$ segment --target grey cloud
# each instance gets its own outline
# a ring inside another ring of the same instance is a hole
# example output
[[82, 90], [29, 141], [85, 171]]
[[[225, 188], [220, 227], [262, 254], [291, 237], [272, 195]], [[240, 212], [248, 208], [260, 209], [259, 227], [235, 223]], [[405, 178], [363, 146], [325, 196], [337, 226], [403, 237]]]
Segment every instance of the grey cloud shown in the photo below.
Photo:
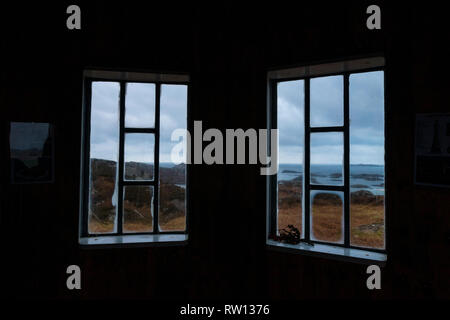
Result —
[[[373, 163], [381, 164], [384, 160], [384, 121], [383, 72], [368, 72], [370, 73], [353, 74], [350, 78], [350, 109], [351, 125], [350, 130], [352, 163]], [[296, 146], [300, 148], [303, 143], [303, 127], [296, 124], [298, 120], [303, 122], [303, 81], [281, 82], [278, 87], [278, 127], [280, 131], [279, 144], [280, 162], [293, 162], [294, 158], [289, 150], [294, 150]], [[311, 78], [311, 121], [322, 126], [342, 125], [343, 113], [342, 107], [343, 89], [343, 80], [342, 76]], [[313, 134], [312, 139], [311, 151], [317, 161], [324, 163], [341, 163], [342, 134], [335, 133], [333, 134]], [[335, 120], [341, 119], [340, 124]]]

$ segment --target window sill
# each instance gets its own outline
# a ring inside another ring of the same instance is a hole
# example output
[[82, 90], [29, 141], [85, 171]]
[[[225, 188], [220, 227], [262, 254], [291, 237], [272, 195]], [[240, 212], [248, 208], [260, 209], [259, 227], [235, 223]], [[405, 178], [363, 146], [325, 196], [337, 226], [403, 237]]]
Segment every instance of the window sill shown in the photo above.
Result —
[[188, 240], [188, 234], [157, 234], [153, 235], [149, 235], [133, 235], [111, 236], [89, 237], [83, 237], [79, 239], [79, 243], [82, 248], [90, 249], [105, 248], [144, 247], [159, 246], [169, 246], [186, 245]]
[[312, 246], [304, 243], [296, 244], [297, 245], [282, 243], [268, 239], [266, 243], [268, 248], [273, 250], [307, 255], [344, 261], [354, 262], [364, 264], [376, 264], [382, 266], [384, 266], [387, 260], [387, 255], [383, 253], [368, 251], [363, 249], [345, 248], [337, 246], [322, 244], [315, 244]]

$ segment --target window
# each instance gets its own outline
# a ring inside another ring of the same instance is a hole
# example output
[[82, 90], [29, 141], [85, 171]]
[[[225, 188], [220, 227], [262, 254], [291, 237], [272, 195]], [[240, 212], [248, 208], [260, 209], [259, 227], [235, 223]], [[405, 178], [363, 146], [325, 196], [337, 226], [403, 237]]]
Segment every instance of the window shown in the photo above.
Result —
[[171, 150], [178, 142], [171, 141], [171, 134], [176, 129], [187, 129], [189, 76], [185, 75], [152, 74], [90, 70], [84, 72], [83, 163], [82, 170], [81, 195], [80, 244], [101, 244], [147, 242], [170, 242], [187, 240], [187, 198], [186, 194], [188, 187], [186, 161], [172, 163]]
[[345, 255], [376, 260], [386, 260], [384, 196], [385, 192], [384, 147], [384, 58], [370, 58], [356, 60], [273, 71], [268, 73], [269, 96], [269, 127], [278, 129], [278, 171], [276, 175], [268, 177], [268, 244], [275, 246], [282, 246], [314, 252], [336, 255]]

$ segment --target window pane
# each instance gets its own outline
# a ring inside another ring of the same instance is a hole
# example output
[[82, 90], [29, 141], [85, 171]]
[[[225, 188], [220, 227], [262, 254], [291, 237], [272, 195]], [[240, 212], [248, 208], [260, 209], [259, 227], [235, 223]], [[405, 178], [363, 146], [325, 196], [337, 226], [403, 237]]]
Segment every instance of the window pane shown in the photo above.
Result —
[[155, 117], [155, 84], [147, 83], [127, 83], [125, 103], [125, 127], [150, 128], [154, 127]]
[[323, 191], [311, 191], [312, 229], [312, 239], [328, 242], [343, 243], [343, 192]]
[[344, 97], [343, 92], [343, 76], [330, 76], [328, 77], [324, 77], [314, 78], [310, 80], [310, 121], [311, 127], [336, 126], [343, 126], [343, 101]]
[[310, 178], [311, 184], [326, 185], [343, 185], [343, 132], [322, 132], [320, 133], [312, 133], [310, 137], [311, 155]]
[[304, 80], [297, 81], [288, 81], [278, 83], [277, 92], [277, 112], [279, 135], [278, 165], [279, 165], [277, 177], [278, 193], [278, 229], [284, 229], [291, 225], [295, 226], [303, 235], [302, 228], [302, 193], [303, 171], [304, 120]]
[[132, 233], [133, 232], [151, 232], [153, 229], [153, 186], [124, 186], [124, 190], [123, 211], [124, 215], [123, 222], [123, 228], [124, 232]]
[[88, 233], [111, 233], [116, 231], [115, 224], [117, 213], [117, 169], [119, 138], [119, 84], [114, 82], [92, 82], [90, 136], [90, 169], [88, 227]]
[[159, 213], [159, 227], [161, 231], [185, 231], [186, 225], [186, 155], [182, 154], [178, 159], [172, 159], [171, 154], [172, 148], [180, 142], [178, 141], [171, 141], [172, 132], [177, 129], [181, 129], [185, 131], [187, 128], [187, 85], [161, 85], [160, 120], [160, 180]]
[[384, 223], [385, 219], [384, 204], [384, 89], [383, 71], [363, 73], [350, 75], [350, 115], [351, 119], [350, 132], [350, 184], [351, 188], [350, 221], [351, 225], [350, 236], [351, 245], [378, 248], [384, 248]]
[[154, 171], [154, 150], [155, 138], [153, 134], [139, 133], [127, 133], [125, 136], [124, 156], [125, 166], [124, 164], [125, 172], [125, 180], [149, 180], [153, 179]]

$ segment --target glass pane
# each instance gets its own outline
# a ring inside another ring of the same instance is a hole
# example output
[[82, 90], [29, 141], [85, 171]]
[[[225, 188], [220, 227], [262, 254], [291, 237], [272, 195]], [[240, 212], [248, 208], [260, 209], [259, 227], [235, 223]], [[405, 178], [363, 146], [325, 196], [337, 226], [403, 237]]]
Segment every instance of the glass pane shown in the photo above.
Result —
[[153, 231], [153, 186], [124, 186], [123, 219], [123, 230], [128, 233], [139, 232], [149, 232]]
[[125, 172], [125, 180], [152, 180], [154, 173], [154, 150], [155, 138], [153, 134], [139, 133], [127, 133], [125, 136], [124, 156], [125, 166], [124, 164]]
[[278, 229], [281, 230], [286, 228], [291, 225], [298, 229], [302, 235], [302, 199], [303, 165], [304, 125], [304, 80], [279, 82], [277, 90], [277, 113], [279, 134], [278, 169], [277, 179], [278, 189]]
[[344, 234], [343, 229], [343, 192], [325, 191], [311, 191], [312, 230], [311, 235], [312, 235], [312, 239], [321, 241], [339, 243], [343, 243]]
[[310, 80], [310, 123], [311, 127], [336, 126], [343, 126], [343, 101], [344, 97], [343, 92], [343, 76], [330, 76], [328, 77], [324, 77], [314, 78]]
[[149, 83], [127, 83], [125, 103], [125, 127], [144, 128], [153, 128], [155, 123], [155, 84]]
[[120, 87], [118, 83], [112, 82], [92, 82], [92, 89], [91, 106], [90, 139], [90, 169], [88, 227], [88, 233], [110, 233], [115, 232], [116, 228], [117, 206], [117, 169], [119, 138], [119, 95]]
[[322, 133], [312, 133], [310, 137], [311, 154], [310, 179], [311, 184], [328, 185], [343, 185], [343, 132], [324, 132]]
[[351, 245], [376, 248], [384, 248], [385, 244], [384, 227], [385, 216], [384, 205], [385, 183], [384, 176], [384, 75], [382, 71], [372, 72], [350, 75], [350, 115], [351, 119], [350, 132], [350, 185], [351, 189], [350, 220], [351, 228], [350, 233]]
[[161, 231], [184, 231], [186, 227], [186, 154], [177, 154], [177, 159], [172, 159], [171, 154], [172, 150], [180, 141], [172, 141], [171, 136], [175, 129], [180, 129], [184, 132], [183, 141], [187, 138], [185, 134], [187, 127], [187, 85], [161, 85], [160, 130], [160, 176], [159, 217], [159, 227]]

